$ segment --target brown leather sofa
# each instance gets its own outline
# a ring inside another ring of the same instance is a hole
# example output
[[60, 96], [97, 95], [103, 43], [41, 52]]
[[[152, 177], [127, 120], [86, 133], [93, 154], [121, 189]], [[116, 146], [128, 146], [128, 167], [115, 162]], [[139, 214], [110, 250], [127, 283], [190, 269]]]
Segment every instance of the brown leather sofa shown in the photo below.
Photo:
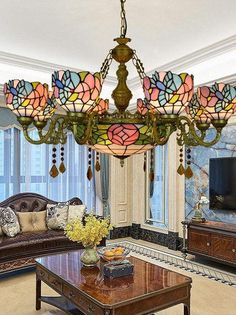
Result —
[[[71, 241], [64, 235], [64, 231], [60, 230], [48, 230], [46, 231], [21, 233], [12, 238], [5, 236], [0, 236], [0, 273], [4, 273], [15, 270], [32, 267], [34, 264], [34, 258], [45, 255], [83, 248], [82, 245]], [[0, 207], [5, 207], [9, 206], [16, 212], [28, 212], [45, 210], [48, 203], [52, 204], [56, 204], [57, 202], [35, 193], [20, 193], [13, 196], [0, 203]], [[68, 203], [79, 205], [83, 202], [78, 198], [72, 198]], [[100, 244], [103, 245], [104, 241]]]

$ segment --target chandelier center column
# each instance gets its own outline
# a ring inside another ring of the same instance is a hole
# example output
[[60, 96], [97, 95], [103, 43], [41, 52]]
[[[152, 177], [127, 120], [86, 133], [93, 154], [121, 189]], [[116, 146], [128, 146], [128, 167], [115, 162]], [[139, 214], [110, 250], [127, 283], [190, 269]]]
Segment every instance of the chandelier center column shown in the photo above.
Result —
[[118, 42], [118, 44], [112, 51], [112, 57], [120, 64], [116, 73], [117, 75], [118, 82], [117, 86], [113, 92], [112, 97], [119, 112], [124, 112], [127, 108], [132, 97], [132, 94], [130, 90], [127, 85], [127, 81], [128, 73], [125, 63], [127, 63], [133, 56], [133, 50], [126, 44], [131, 40], [128, 38], [118, 38], [114, 40]]

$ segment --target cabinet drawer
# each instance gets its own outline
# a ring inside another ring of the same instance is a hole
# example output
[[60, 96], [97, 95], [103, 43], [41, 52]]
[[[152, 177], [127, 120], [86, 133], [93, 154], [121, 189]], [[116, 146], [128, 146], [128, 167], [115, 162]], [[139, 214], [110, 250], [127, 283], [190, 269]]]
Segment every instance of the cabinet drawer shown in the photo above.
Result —
[[104, 315], [104, 311], [88, 299], [83, 296], [80, 295], [76, 290], [71, 288], [65, 284], [63, 286], [63, 295], [68, 298], [72, 302], [81, 309], [81, 311], [85, 313], [87, 315]]
[[36, 271], [37, 277], [43, 281], [46, 282], [48, 281], [48, 275], [44, 270], [37, 266]]
[[236, 258], [236, 254], [235, 252], [236, 248], [234, 247], [235, 243], [234, 239], [226, 236], [214, 234], [211, 235], [212, 245], [212, 252], [214, 256], [215, 257], [223, 260], [230, 261], [234, 260], [235, 256]]
[[211, 240], [210, 234], [206, 232], [199, 231], [196, 229], [189, 229], [188, 232], [188, 249], [191, 251], [209, 255], [210, 252]]
[[52, 275], [49, 274], [48, 276], [48, 280], [45, 282], [54, 289], [60, 293], [62, 292], [62, 281], [61, 281]]

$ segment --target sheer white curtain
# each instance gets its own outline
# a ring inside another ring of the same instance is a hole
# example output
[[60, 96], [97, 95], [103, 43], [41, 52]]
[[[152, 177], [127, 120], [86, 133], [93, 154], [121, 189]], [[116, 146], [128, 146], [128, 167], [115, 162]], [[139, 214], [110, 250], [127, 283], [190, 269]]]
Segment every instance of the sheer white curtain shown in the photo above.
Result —
[[[80, 198], [89, 210], [96, 209], [96, 200], [94, 175], [92, 180], [88, 181], [86, 176], [88, 165], [88, 152], [87, 147], [78, 145], [74, 140], [72, 134], [68, 135], [67, 143], [64, 147], [64, 163], [66, 167], [66, 173], [60, 174], [55, 178], [50, 177], [49, 172], [52, 165], [52, 145], [33, 145], [26, 141], [22, 132], [17, 128], [13, 127], [8, 129], [0, 130], [0, 200], [3, 200], [12, 195], [17, 193], [26, 191], [39, 193], [51, 199], [58, 201], [65, 201], [76, 196]], [[58, 144], [56, 154], [57, 166], [59, 169], [60, 161], [60, 147]], [[35, 131], [31, 131], [31, 136], [36, 137]]]

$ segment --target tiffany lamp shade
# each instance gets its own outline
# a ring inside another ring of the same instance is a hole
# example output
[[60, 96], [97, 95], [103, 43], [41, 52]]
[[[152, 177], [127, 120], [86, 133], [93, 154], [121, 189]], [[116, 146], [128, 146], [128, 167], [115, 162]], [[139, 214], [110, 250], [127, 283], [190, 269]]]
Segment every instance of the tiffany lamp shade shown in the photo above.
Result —
[[212, 120], [222, 120], [227, 121], [235, 111], [236, 103], [236, 89], [228, 84], [220, 83], [216, 83], [210, 87], [204, 86], [198, 88], [198, 97], [200, 103], [204, 108], [208, 117]]
[[175, 74], [169, 71], [167, 72], [155, 72], [151, 77], [145, 76], [143, 82], [143, 86], [146, 100], [150, 107], [150, 109], [159, 113], [162, 115], [178, 115], [190, 101], [193, 95], [193, 77], [185, 73]]
[[53, 73], [52, 80], [53, 92], [56, 102], [65, 110], [69, 112], [74, 112], [87, 113], [93, 109], [96, 101], [100, 94], [102, 86], [102, 81], [100, 73], [92, 73], [85, 71], [79, 72], [77, 73], [69, 70], [65, 71], [60, 70]]
[[195, 93], [192, 98], [192, 100], [191, 100], [186, 108], [186, 111], [191, 117], [193, 119], [197, 122], [201, 124], [210, 124], [211, 120], [210, 117], [208, 117], [205, 110], [203, 106], [200, 105], [197, 95], [197, 93]]
[[6, 98], [6, 104], [12, 111], [14, 113], [18, 116], [27, 117], [33, 117], [37, 115], [45, 106], [47, 102], [48, 98], [48, 84], [42, 84], [38, 82], [29, 82], [22, 80], [11, 80], [4, 85], [4, 91]]

